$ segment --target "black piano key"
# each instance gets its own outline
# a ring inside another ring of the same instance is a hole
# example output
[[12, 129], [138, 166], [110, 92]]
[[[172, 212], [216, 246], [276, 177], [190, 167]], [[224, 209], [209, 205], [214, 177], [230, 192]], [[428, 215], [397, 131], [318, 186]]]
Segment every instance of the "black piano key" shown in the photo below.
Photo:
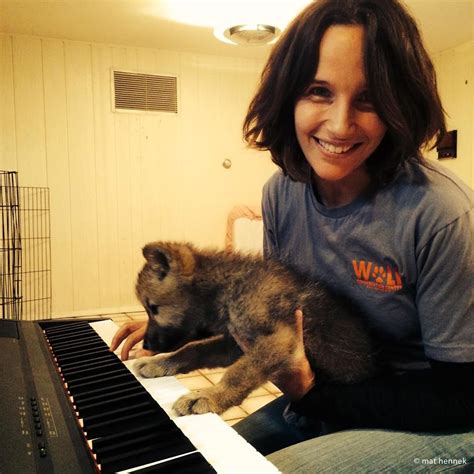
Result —
[[82, 376], [78, 376], [81, 374], [76, 374], [76, 376], [70, 377], [63, 376], [70, 391], [73, 391], [75, 386], [81, 385], [87, 383], [91, 383], [102, 380], [107, 379], [115, 375], [125, 374], [129, 374], [131, 372], [123, 365], [114, 365], [106, 369], [104, 368], [103, 373], [96, 373], [91, 375], [85, 374]]
[[196, 448], [182, 432], [179, 431], [175, 433], [170, 433], [168, 437], [164, 438], [159, 436], [154, 437], [145, 437], [138, 443], [134, 443], [129, 446], [124, 444], [121, 451], [117, 449], [112, 454], [98, 456], [97, 460], [103, 473], [120, 471], [133, 467], [167, 459], [176, 456], [196, 451]]
[[76, 337], [81, 334], [91, 333], [95, 333], [94, 329], [87, 324], [86, 325], [80, 324], [74, 324], [70, 325], [71, 327], [49, 328], [44, 331], [48, 341], [57, 341], [64, 340], [67, 338], [72, 338]]
[[[141, 385], [138, 387], [132, 387], [122, 390], [117, 390], [111, 398], [103, 397], [99, 398], [95, 397], [83, 400], [78, 403], [74, 400], [76, 409], [80, 416], [88, 416], [94, 413], [104, 413], [139, 401], [143, 402], [148, 401], [151, 407], [154, 407], [155, 411], [153, 418], [143, 423], [144, 427], [150, 426], [155, 428], [161, 423], [169, 421], [169, 417], [163, 409]], [[124, 432], [128, 433], [128, 428], [124, 426], [120, 429], [120, 433]], [[103, 407], [102, 411], [99, 407]]]
[[132, 393], [122, 395], [95, 403], [83, 404], [76, 407], [80, 417], [85, 418], [95, 414], [104, 413], [119, 408], [128, 406], [140, 402], [146, 402], [152, 403], [153, 400], [147, 391], [138, 391], [138, 390]]
[[94, 341], [93, 343], [81, 345], [76, 348], [67, 348], [67, 347], [57, 350], [53, 348], [52, 351], [55, 357], [58, 361], [65, 360], [72, 355], [93, 354], [97, 355], [101, 353], [108, 352], [109, 350], [108, 346], [102, 341]]
[[157, 410], [155, 406], [154, 408], [149, 408], [138, 413], [133, 413], [125, 416], [121, 416], [111, 420], [90, 424], [85, 431], [87, 439], [91, 440], [97, 438], [110, 435], [117, 432], [125, 426], [132, 428], [141, 426], [144, 423], [146, 423], [148, 419], [155, 416], [159, 417], [163, 416], [159, 409]]
[[[129, 453], [135, 452], [143, 446], [159, 443], [164, 444], [168, 442], [175, 444], [182, 442], [192, 451], [196, 449], [183, 434], [169, 418], [166, 422], [162, 422], [151, 429], [147, 427], [144, 431], [139, 428], [135, 429], [133, 437], [120, 437], [118, 440], [114, 435], [100, 438], [102, 443], [93, 443], [93, 449], [98, 462], [101, 463], [106, 459], [127, 457]], [[166, 458], [164, 456], [155, 460]]]
[[72, 334], [65, 338], [61, 337], [53, 337], [46, 339], [51, 347], [64, 347], [68, 345], [73, 345], [81, 341], [85, 341], [90, 340], [97, 339], [98, 336], [97, 333], [89, 331], [83, 331], [78, 334]]
[[102, 450], [107, 450], [109, 446], [115, 446], [116, 444], [126, 440], [134, 439], [152, 432], [157, 432], [170, 429], [171, 431], [180, 429], [171, 421], [171, 419], [167, 417], [161, 420], [156, 417], [152, 417], [140, 426], [133, 428], [125, 426], [118, 432], [110, 435], [95, 439], [92, 442], [92, 448], [94, 452]]
[[74, 343], [67, 344], [63, 345], [53, 345], [52, 348], [53, 351], [56, 356], [69, 352], [70, 353], [74, 353], [87, 348], [92, 351], [103, 350], [108, 350], [109, 347], [107, 345], [103, 340], [89, 337], [89, 338], [78, 341]]
[[62, 324], [58, 324], [43, 329], [47, 335], [58, 334], [67, 334], [68, 332], [72, 332], [77, 330], [81, 328], [87, 328], [87, 329], [91, 328], [90, 324], [86, 321], [78, 321], [76, 322], [69, 322]]
[[84, 391], [84, 393], [74, 393], [73, 398], [76, 403], [87, 403], [91, 399], [105, 395], [105, 397], [108, 393], [115, 392], [121, 390], [126, 390], [133, 387], [139, 387], [143, 388], [139, 382], [133, 377], [133, 378], [122, 381], [120, 383], [116, 383], [112, 386], [101, 386], [89, 391]]
[[59, 365], [61, 365], [64, 363], [76, 360], [93, 360], [97, 354], [99, 354], [102, 352], [109, 352], [108, 348], [104, 343], [102, 347], [98, 346], [94, 351], [94, 349], [86, 348], [78, 350], [61, 352], [58, 354], [55, 353], [53, 348], [53, 353]]
[[120, 361], [118, 359], [108, 358], [104, 360], [101, 360], [98, 364], [86, 365], [79, 368], [71, 368], [65, 371], [62, 370], [61, 372], [64, 378], [69, 381], [76, 380], [81, 377], [90, 375], [99, 374], [112, 368], [121, 365]]
[[91, 360], [84, 361], [82, 360], [78, 360], [69, 362], [65, 362], [59, 366], [60, 371], [64, 374], [73, 371], [96, 366], [108, 361], [113, 361], [121, 363], [117, 356], [113, 353], [109, 351], [105, 351], [98, 354]]
[[96, 331], [94, 331], [91, 327], [87, 327], [89, 328], [78, 329], [70, 333], [66, 334], [47, 335], [47, 340], [51, 345], [60, 344], [64, 344], [74, 342], [78, 340], [81, 340], [88, 337], [99, 337]]
[[99, 413], [94, 414], [82, 417], [85, 429], [91, 424], [94, 424], [107, 421], [111, 419], [113, 420], [117, 417], [139, 412], [153, 406], [152, 400], [150, 398], [144, 401], [136, 401], [135, 403], [124, 406], [108, 409]]
[[106, 360], [118, 360], [117, 356], [108, 350], [91, 353], [79, 354], [78, 355], [72, 354], [72, 357], [66, 358], [64, 357], [58, 358], [57, 357], [55, 361], [59, 368], [63, 372], [70, 371], [70, 370], [83, 368], [88, 366], [91, 367], [95, 365], [95, 364], [99, 364]]
[[72, 398], [74, 406], [79, 413], [81, 410], [88, 407], [92, 405], [103, 404], [110, 402], [114, 402], [116, 399], [127, 396], [131, 396], [135, 394], [139, 394], [144, 393], [143, 387], [134, 385], [126, 388], [117, 389], [113, 387], [110, 393], [103, 392], [100, 395], [83, 398], [79, 400]]
[[104, 377], [103, 376], [102, 380], [97, 380], [76, 385], [73, 390], [68, 390], [73, 397], [87, 393], [98, 389], [110, 387], [110, 385], [117, 384], [124, 382], [137, 380], [135, 378], [130, 372], [127, 373], [121, 373], [121, 374]]
[[96, 403], [105, 402], [108, 400], [112, 400], [118, 397], [129, 394], [146, 392], [142, 385], [131, 380], [129, 383], [114, 385], [107, 388], [103, 387], [101, 389], [78, 396], [73, 397], [74, 401], [77, 406], [82, 406]]
[[181, 457], [133, 471], [134, 474], [212, 474], [216, 472], [200, 452], [196, 452]]
[[[101, 352], [95, 352], [86, 351], [82, 353], [73, 352], [75, 353], [64, 354], [58, 357], [55, 356], [56, 362], [60, 367], [66, 364], [82, 362], [86, 362], [93, 361], [97, 356], [101, 354]], [[106, 351], [102, 352], [105, 354]]]

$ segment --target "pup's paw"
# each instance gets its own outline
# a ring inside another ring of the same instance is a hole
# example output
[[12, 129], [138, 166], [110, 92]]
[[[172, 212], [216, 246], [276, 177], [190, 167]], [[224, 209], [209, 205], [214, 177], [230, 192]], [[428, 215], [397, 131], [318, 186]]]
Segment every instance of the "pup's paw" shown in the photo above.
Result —
[[177, 367], [165, 356], [161, 355], [156, 355], [149, 357], [143, 357], [135, 361], [133, 367], [136, 372], [143, 377], [148, 378], [152, 378], [165, 376], [170, 375], [174, 375], [178, 373]]
[[198, 392], [192, 392], [182, 396], [173, 404], [173, 410], [179, 415], [201, 414], [210, 412], [221, 413], [226, 409], [220, 405], [215, 396], [208, 390], [205, 389]]

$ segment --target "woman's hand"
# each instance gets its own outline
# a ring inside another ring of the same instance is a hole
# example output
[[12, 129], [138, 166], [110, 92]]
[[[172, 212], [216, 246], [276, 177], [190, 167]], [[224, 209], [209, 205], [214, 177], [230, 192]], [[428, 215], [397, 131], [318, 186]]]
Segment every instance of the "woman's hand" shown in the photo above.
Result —
[[304, 349], [303, 334], [303, 314], [300, 309], [295, 312], [297, 335], [298, 333], [298, 344], [293, 356], [292, 367], [290, 370], [280, 373], [276, 378], [271, 380], [277, 387], [293, 401], [299, 400], [314, 386], [315, 380], [315, 375], [311, 368]]
[[[303, 397], [313, 386], [315, 382], [315, 377], [305, 353], [303, 338], [303, 314], [301, 310], [296, 310], [295, 315], [296, 321], [297, 341], [297, 346], [292, 355], [291, 368], [286, 371], [282, 371], [275, 377], [270, 381], [275, 385], [293, 401], [296, 401]], [[248, 341], [243, 340], [233, 335], [237, 343], [245, 353], [249, 348]]]
[[[128, 322], [121, 326], [114, 336], [111, 343], [110, 348], [112, 352], [116, 350], [123, 340], [124, 342], [121, 352], [121, 360], [128, 360], [132, 348], [138, 343], [144, 339], [147, 325], [147, 321], [134, 321], [132, 322]], [[142, 349], [137, 349], [133, 355], [135, 358], [153, 355], [153, 352]]]

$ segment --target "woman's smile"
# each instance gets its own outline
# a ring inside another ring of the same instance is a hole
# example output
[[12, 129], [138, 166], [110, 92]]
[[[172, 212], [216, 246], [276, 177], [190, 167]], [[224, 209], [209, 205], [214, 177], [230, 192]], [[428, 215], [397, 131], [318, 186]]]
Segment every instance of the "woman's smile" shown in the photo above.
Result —
[[330, 141], [327, 141], [317, 137], [313, 137], [317, 145], [318, 145], [322, 148], [323, 152], [327, 152], [331, 155], [346, 155], [357, 148], [361, 144], [359, 143], [346, 144], [334, 143]]

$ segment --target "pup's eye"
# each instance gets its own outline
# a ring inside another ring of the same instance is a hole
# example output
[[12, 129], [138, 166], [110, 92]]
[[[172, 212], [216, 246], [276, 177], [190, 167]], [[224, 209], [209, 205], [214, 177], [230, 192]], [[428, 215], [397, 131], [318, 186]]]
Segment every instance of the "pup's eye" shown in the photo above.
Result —
[[158, 278], [161, 282], [166, 276], [168, 272], [164, 269], [161, 269], [157, 272]]
[[155, 316], [158, 314], [159, 310], [159, 306], [156, 304], [151, 304], [147, 303], [146, 307], [148, 315]]

